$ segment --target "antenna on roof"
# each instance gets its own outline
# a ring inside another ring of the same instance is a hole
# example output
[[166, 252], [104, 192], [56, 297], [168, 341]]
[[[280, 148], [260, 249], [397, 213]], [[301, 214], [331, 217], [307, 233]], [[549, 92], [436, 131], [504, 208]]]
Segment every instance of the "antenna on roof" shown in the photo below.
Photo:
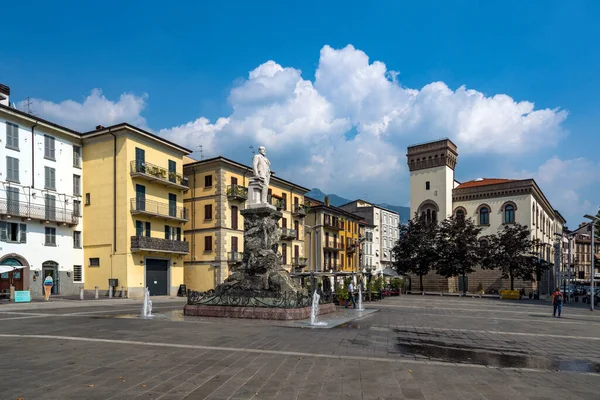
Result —
[[250, 145], [249, 147], [252, 153], [252, 154], [256, 154], [254, 149], [253, 145]]
[[28, 96], [27, 95], [25, 105], [27, 109], [26, 112], [29, 114], [33, 114], [33, 112], [31, 110], [31, 105], [34, 103], [30, 100], [32, 99]]
[[203, 146], [201, 145], [199, 145], [200, 160], [203, 160]]

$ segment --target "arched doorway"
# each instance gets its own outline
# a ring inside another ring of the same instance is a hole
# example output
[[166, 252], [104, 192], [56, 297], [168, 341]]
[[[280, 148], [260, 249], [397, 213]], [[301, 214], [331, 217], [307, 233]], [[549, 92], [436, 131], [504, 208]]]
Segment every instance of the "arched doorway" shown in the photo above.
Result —
[[43, 290], [43, 282], [48, 275], [52, 276], [53, 281], [53, 285], [51, 290], [51, 294], [59, 294], [59, 290], [60, 286], [58, 271], [58, 263], [51, 261], [45, 261], [42, 265], [42, 275], [41, 279], [42, 285], [42, 292]]
[[6, 272], [7, 268], [2, 268], [2, 272], [0, 274], [0, 290], [9, 290], [11, 285], [15, 287], [15, 290], [29, 290], [29, 265], [24, 258], [17, 254], [11, 253], [0, 257], [0, 266], [9, 267], [9, 271]]

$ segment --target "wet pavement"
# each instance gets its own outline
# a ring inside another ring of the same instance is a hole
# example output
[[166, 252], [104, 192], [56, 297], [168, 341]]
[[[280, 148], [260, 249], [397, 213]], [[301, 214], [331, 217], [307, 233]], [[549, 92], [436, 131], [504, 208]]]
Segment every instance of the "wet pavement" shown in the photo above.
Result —
[[580, 308], [565, 306], [561, 320], [552, 318], [550, 305], [539, 302], [507, 302], [485, 299], [433, 298], [425, 296], [404, 296], [366, 304], [366, 312], [360, 315], [354, 310], [340, 309], [341, 315], [333, 316], [327, 329], [306, 329], [305, 321], [265, 321], [186, 317], [182, 316], [183, 301], [154, 301], [153, 319], [140, 319], [141, 302], [62, 304], [20, 308], [0, 307], [0, 353], [4, 359], [19, 361], [0, 365], [0, 399], [47, 399], [304, 399], [598, 399], [600, 391], [600, 315]]

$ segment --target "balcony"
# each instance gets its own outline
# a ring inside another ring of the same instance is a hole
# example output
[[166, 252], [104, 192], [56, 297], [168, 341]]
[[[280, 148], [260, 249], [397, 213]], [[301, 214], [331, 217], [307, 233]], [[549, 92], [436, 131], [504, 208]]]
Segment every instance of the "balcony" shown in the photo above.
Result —
[[130, 176], [161, 184], [167, 187], [170, 187], [185, 191], [189, 189], [189, 185], [188, 178], [175, 172], [170, 172], [165, 168], [146, 162], [139, 162], [135, 160], [130, 162]]
[[271, 196], [269, 200], [269, 203], [274, 206], [276, 207], [276, 209], [280, 211], [281, 210], [285, 208], [286, 204], [285, 200], [281, 198], [276, 198], [278, 197]]
[[328, 241], [324, 241], [324, 249], [328, 250], [339, 251], [344, 249], [344, 245], [342, 242], [332, 241], [334, 240], [330, 240]]
[[307, 266], [307, 258], [301, 257], [297, 257], [299, 258], [293, 258], [292, 263], [295, 268], [303, 268]]
[[132, 215], [143, 215], [181, 222], [187, 222], [188, 220], [187, 210], [182, 207], [173, 206], [166, 203], [162, 203], [151, 200], [147, 200], [142, 198], [132, 198], [130, 201]]
[[80, 215], [71, 209], [64, 208], [50, 207], [42, 205], [31, 204], [26, 202], [18, 201], [14, 200], [0, 199], [0, 215], [8, 219], [14, 217], [21, 218], [24, 220], [38, 220], [50, 223], [58, 223], [73, 226], [78, 224]]
[[306, 206], [302, 204], [294, 204], [292, 212], [292, 214], [294, 217], [298, 217], [302, 218], [306, 216], [307, 213]]
[[324, 221], [324, 227], [327, 228], [337, 230], [344, 230], [344, 222], [340, 220], [332, 218], [325, 218]]
[[354, 253], [358, 247], [358, 244], [356, 243], [350, 243], [346, 248], [347, 253]]
[[282, 227], [281, 239], [284, 240], [293, 240], [297, 238], [297, 232], [295, 229], [283, 228]]
[[228, 252], [227, 255], [227, 262], [230, 264], [240, 264], [242, 261], [243, 257], [243, 253], [241, 252]]
[[233, 185], [229, 185], [227, 188], [227, 195], [228, 199], [232, 200], [241, 201], [246, 201], [248, 198], [248, 189], [249, 188], [235, 184]]
[[131, 236], [131, 252], [147, 251], [152, 252], [172, 253], [179, 254], [189, 254], [189, 242], [156, 238], [144, 236]]

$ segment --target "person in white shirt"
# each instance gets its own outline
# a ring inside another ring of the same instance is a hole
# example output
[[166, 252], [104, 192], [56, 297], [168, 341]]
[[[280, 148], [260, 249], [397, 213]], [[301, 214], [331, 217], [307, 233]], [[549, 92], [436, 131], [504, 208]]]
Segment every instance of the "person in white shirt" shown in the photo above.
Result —
[[351, 280], [348, 286], [348, 297], [345, 307], [347, 309], [349, 304], [351, 300], [353, 304], [353, 308], [356, 308], [356, 305], [354, 297], [354, 286], [352, 282]]

